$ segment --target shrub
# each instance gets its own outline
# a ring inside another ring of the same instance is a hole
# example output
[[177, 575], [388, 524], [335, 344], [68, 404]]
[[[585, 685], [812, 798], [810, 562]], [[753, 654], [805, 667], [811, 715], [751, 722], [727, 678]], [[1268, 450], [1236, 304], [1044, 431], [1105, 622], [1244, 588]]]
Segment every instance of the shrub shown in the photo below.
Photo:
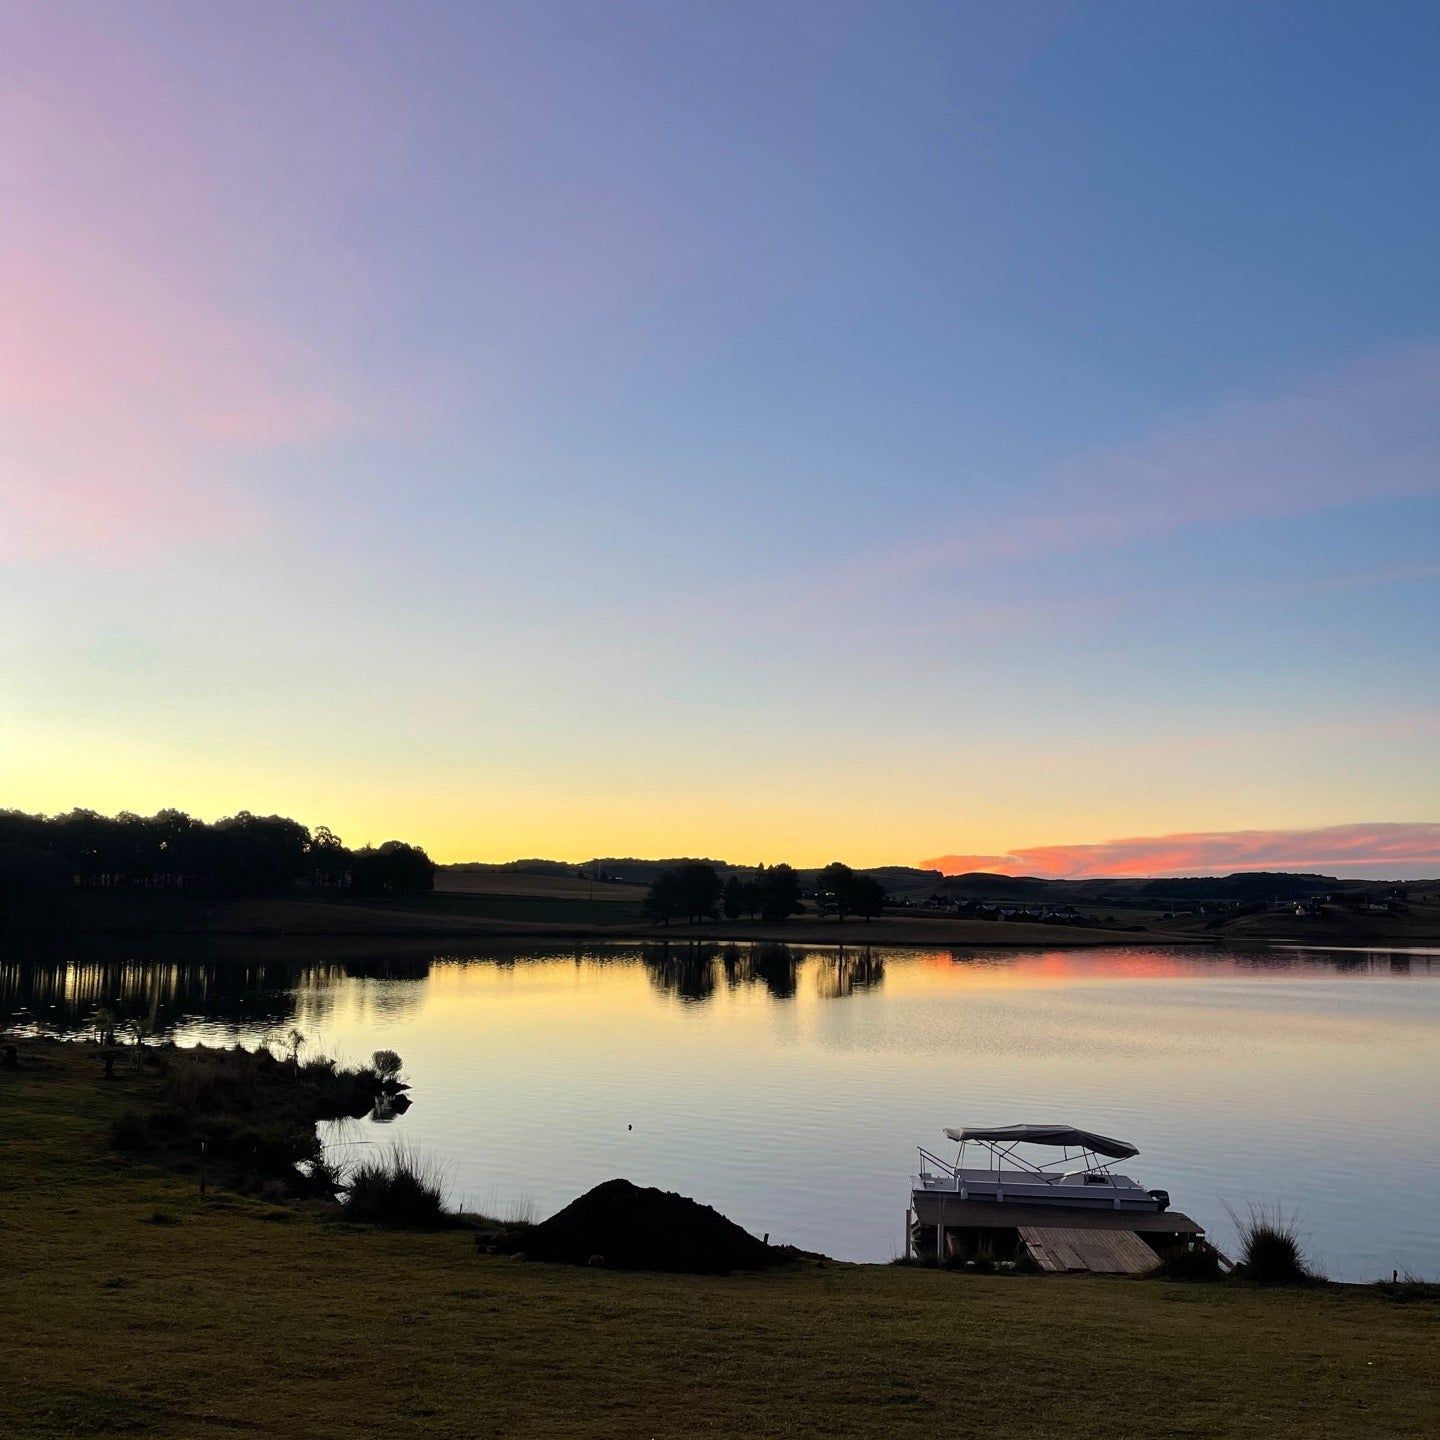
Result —
[[381, 1049], [373, 1052], [372, 1063], [376, 1075], [383, 1084], [395, 1083], [398, 1079], [403, 1063], [399, 1054], [392, 1049]]
[[1300, 1240], [1298, 1217], [1293, 1213], [1287, 1215], [1274, 1207], [1252, 1205], [1243, 1218], [1230, 1213], [1240, 1238], [1240, 1259], [1238, 1268], [1247, 1280], [1264, 1285], [1297, 1285], [1310, 1283], [1323, 1278], [1315, 1273], [1307, 1263]]
[[1219, 1258], [1214, 1250], [1207, 1247], [1174, 1251], [1162, 1257], [1160, 1264], [1152, 1274], [1159, 1278], [1186, 1282], [1219, 1280], [1221, 1276]]
[[347, 1187], [346, 1215], [355, 1221], [401, 1228], [437, 1228], [455, 1222], [446, 1207], [446, 1177], [442, 1168], [432, 1159], [422, 1156], [402, 1145], [396, 1145], [387, 1156], [361, 1161], [351, 1171]]

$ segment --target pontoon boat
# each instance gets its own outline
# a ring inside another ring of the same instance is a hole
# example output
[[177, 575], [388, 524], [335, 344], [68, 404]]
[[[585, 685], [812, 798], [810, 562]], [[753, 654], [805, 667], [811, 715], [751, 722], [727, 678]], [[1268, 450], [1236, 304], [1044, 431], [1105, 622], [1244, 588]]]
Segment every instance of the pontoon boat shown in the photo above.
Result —
[[[1134, 1145], [1067, 1125], [1023, 1124], [1010, 1126], [947, 1128], [944, 1135], [959, 1146], [955, 1158], [949, 1163], [920, 1146], [920, 1173], [913, 1177], [913, 1196], [954, 1196], [957, 1200], [1077, 1208], [1156, 1212], [1166, 1210], [1170, 1199], [1164, 1190], [1146, 1190], [1128, 1176], [1112, 1172], [1109, 1162], [1128, 1159], [1139, 1153]], [[1044, 1166], [1021, 1153], [1024, 1147], [1043, 1147], [1062, 1151], [1059, 1161]], [[982, 1164], [965, 1166], [967, 1147], [978, 1147]]]
[[[922, 1148], [919, 1173], [913, 1176], [906, 1225], [907, 1255], [975, 1265], [1029, 1263], [1044, 1272], [1085, 1271], [1140, 1275], [1177, 1252], [1210, 1251], [1202, 1225], [1170, 1207], [1167, 1191], [1147, 1189], [1110, 1165], [1137, 1155], [1134, 1145], [1068, 1125], [1030, 1124], [999, 1127], [948, 1128], [944, 1134], [959, 1147], [953, 1160], [946, 1161]], [[1042, 1165], [1022, 1152], [1032, 1146], [1060, 1153]]]

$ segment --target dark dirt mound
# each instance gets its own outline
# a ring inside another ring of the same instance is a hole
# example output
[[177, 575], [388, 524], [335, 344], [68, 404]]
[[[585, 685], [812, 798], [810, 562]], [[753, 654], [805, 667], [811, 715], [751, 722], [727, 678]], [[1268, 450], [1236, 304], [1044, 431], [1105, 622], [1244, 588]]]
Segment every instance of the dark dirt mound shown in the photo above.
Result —
[[791, 1259], [789, 1251], [766, 1245], [710, 1207], [680, 1195], [651, 1188], [641, 1188], [622, 1178], [597, 1186], [527, 1233], [523, 1248], [528, 1258], [578, 1264], [601, 1263], [609, 1267], [721, 1275], [736, 1269], [764, 1269]]

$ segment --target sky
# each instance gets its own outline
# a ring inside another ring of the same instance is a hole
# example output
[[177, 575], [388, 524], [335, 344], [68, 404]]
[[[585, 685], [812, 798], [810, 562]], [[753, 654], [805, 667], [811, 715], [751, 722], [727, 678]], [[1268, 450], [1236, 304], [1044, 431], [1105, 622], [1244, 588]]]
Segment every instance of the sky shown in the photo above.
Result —
[[1297, 868], [1390, 876], [1440, 873], [1440, 7], [1426, 3], [634, 3], [0, 3], [0, 804], [26, 809], [288, 813], [359, 844], [406, 837], [443, 860], [695, 854], [742, 862], [916, 863], [1059, 874]]

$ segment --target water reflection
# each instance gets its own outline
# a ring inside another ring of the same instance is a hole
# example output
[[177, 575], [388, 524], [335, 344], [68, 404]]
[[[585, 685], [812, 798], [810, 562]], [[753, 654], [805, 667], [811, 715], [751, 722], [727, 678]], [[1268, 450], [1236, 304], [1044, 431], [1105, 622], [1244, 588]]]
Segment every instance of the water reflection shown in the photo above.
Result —
[[884, 962], [870, 947], [813, 952], [781, 943], [743, 944], [693, 941], [680, 943], [662, 942], [644, 946], [640, 956], [656, 989], [689, 1004], [709, 1001], [721, 986], [731, 991], [757, 985], [777, 1001], [795, 998], [803, 968], [808, 964], [813, 970], [816, 994], [825, 999], [839, 999], [883, 983]]
[[238, 1037], [262, 1027], [321, 1026], [330, 1023], [339, 1001], [380, 1023], [399, 1019], [421, 1005], [436, 967], [512, 972], [565, 960], [578, 975], [641, 965], [656, 991], [690, 1006], [713, 1003], [717, 995], [755, 989], [777, 1001], [795, 1001], [807, 970], [812, 993], [821, 1000], [841, 1000], [885, 986], [887, 953], [969, 985], [1031, 988], [1101, 981], [1237, 977], [1386, 976], [1398, 978], [1440, 975], [1440, 950], [1391, 951], [1282, 948], [1241, 951], [1120, 949], [1019, 952], [949, 948], [919, 951], [865, 946], [813, 947], [785, 944], [686, 940], [627, 945], [495, 945], [480, 957], [394, 958], [250, 963], [151, 959], [11, 960], [0, 962], [0, 1017], [19, 1027], [63, 1033], [85, 1029], [102, 1006], [121, 1019], [145, 1016], [163, 1037], [200, 1020]]
[[1440, 1059], [1440, 951], [1133, 949], [1011, 951], [741, 944], [679, 939], [650, 945], [496, 945], [468, 958], [274, 964], [12, 959], [0, 964], [0, 1004], [36, 1028], [79, 1029], [101, 1004], [124, 1015], [155, 1012], [158, 1030], [183, 1042], [262, 1044], [297, 1027], [317, 1050], [351, 1060], [394, 1047], [421, 1101], [401, 1119], [398, 1107], [326, 1133], [330, 1144], [361, 1147], [401, 1136], [451, 1169], [459, 1198], [490, 1212], [520, 1206], [544, 1214], [615, 1174], [693, 1194], [755, 1230], [850, 1259], [884, 1259], [896, 1252], [913, 1147], [956, 1123], [1061, 1118], [1132, 1139], [1142, 1150], [1137, 1179], [1169, 1189], [1180, 1207], [1225, 1238], [1226, 1206], [1271, 1199], [1302, 1211], [1313, 1247], [1334, 1276], [1365, 1279], [1397, 1267], [1440, 1276], [1440, 1234], [1432, 1223], [1434, 1175], [1440, 1167], [1432, 1113]]
[[391, 1015], [420, 1000], [419, 983], [409, 994], [389, 982], [427, 980], [433, 962], [428, 959], [302, 963], [184, 962], [134, 959], [70, 960], [0, 961], [0, 1019], [22, 1030], [70, 1033], [88, 1028], [102, 1008], [121, 1021], [142, 1017], [150, 1021], [153, 1033], [164, 1038], [195, 1022], [209, 1022], [211, 1032], [241, 1039], [261, 1028], [287, 1028], [301, 1021], [321, 1023], [331, 1014], [340, 988], [357, 981], [383, 982], [379, 1007]]

